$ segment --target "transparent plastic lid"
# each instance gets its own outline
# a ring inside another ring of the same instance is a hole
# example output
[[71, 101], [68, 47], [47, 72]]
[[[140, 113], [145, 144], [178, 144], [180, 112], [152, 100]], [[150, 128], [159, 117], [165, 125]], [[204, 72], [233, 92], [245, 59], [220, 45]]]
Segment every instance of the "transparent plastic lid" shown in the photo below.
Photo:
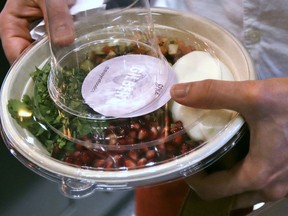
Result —
[[[156, 47], [155, 54], [145, 48], [145, 46], [138, 42], [125, 41], [116, 39], [112, 42], [100, 41], [93, 41], [93, 44], [88, 44], [84, 47], [65, 56], [57, 64], [57, 69], [52, 68], [48, 82], [49, 93], [56, 104], [65, 111], [80, 117], [89, 119], [120, 118], [138, 116], [146, 114], [156, 110], [168, 102], [170, 98], [169, 89], [176, 81], [172, 68], [161, 54], [157, 54], [158, 47]], [[76, 58], [77, 65], [74, 64]]]
[[[50, 28], [51, 71], [48, 81], [48, 89], [51, 97], [56, 105], [65, 112], [87, 119], [125, 118], [139, 116], [155, 111], [169, 101], [170, 97], [169, 92], [170, 87], [175, 83], [175, 78], [171, 67], [163, 56], [158, 46], [148, 0], [130, 0], [120, 1], [111, 0], [99, 2], [93, 2], [75, 1], [69, 11], [73, 17], [65, 17], [73, 32], [68, 41], [67, 36], [53, 38], [54, 28]], [[48, 10], [48, 21], [54, 19], [54, 12]], [[48, 0], [47, 7], [51, 6]]]

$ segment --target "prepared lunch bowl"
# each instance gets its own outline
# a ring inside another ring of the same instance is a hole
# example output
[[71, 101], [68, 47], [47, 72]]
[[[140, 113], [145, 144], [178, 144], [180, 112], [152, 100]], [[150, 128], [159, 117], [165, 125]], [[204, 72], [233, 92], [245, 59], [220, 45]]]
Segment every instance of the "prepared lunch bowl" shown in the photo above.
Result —
[[[7, 75], [1, 89], [1, 114], [2, 135], [7, 146], [15, 157], [30, 169], [42, 176], [59, 183], [61, 190], [65, 196], [75, 198], [84, 197], [96, 190], [115, 191], [159, 183], [185, 177], [208, 167], [237, 144], [246, 131], [244, 119], [238, 113], [228, 110], [202, 110], [185, 107], [171, 100], [152, 112], [124, 118], [88, 119], [61, 110], [53, 101], [50, 96], [47, 85], [50, 71], [50, 54], [48, 40], [44, 37], [27, 50], [14, 64]], [[153, 9], [153, 19], [160, 49], [172, 68], [178, 82], [185, 82], [206, 79], [234, 80], [236, 81], [256, 79], [252, 62], [248, 54], [239, 41], [224, 29], [212, 22], [201, 17], [165, 9]], [[71, 78], [79, 76], [73, 70], [67, 69], [67, 73]], [[93, 62], [83, 59], [83, 68], [90, 67]], [[103, 58], [103, 53], [99, 56], [92, 52], [93, 59]], [[106, 49], [112, 50], [117, 48], [113, 45], [109, 45]], [[76, 89], [72, 89], [71, 94], [75, 94]], [[214, 73], [207, 73], [208, 69]], [[193, 70], [193, 74], [188, 73]]]

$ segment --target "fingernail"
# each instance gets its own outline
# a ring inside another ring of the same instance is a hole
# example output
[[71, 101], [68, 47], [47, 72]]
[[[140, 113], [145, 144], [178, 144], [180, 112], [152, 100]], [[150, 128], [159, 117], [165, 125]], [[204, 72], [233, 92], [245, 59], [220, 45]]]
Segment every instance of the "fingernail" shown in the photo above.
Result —
[[172, 97], [175, 98], [181, 98], [186, 97], [189, 90], [189, 85], [183, 84], [177, 84], [173, 86], [172, 87], [170, 92]]
[[57, 28], [55, 28], [54, 35], [55, 37], [60, 38], [65, 37], [65, 35], [69, 34], [71, 32], [71, 28], [68, 28], [70, 27], [66, 24], [62, 24], [62, 25], [57, 26]]
[[54, 30], [54, 31], [52, 36], [51, 36], [54, 43], [60, 45], [68, 45], [73, 42], [74, 38], [74, 33], [73, 29], [71, 29], [69, 25], [64, 24], [59, 26]]

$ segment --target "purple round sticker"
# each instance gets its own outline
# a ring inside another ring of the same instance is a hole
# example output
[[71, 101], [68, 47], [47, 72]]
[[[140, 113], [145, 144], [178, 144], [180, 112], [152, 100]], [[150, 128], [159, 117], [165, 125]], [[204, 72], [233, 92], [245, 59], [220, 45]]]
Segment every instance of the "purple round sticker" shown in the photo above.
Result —
[[125, 117], [137, 116], [137, 110], [143, 110], [146, 106], [150, 107], [153, 102], [160, 96], [163, 94], [168, 81], [167, 64], [157, 58], [146, 55], [141, 55], [131, 54], [113, 58], [104, 62], [93, 69], [86, 77], [82, 85], [82, 95], [85, 101], [92, 109], [101, 114], [106, 116]]

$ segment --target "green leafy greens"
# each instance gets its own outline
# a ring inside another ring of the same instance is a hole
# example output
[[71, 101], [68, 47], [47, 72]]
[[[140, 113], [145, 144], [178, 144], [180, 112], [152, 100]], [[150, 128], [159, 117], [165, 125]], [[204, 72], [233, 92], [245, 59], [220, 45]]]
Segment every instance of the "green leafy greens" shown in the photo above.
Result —
[[73, 151], [75, 147], [75, 144], [64, 137], [54, 132], [51, 127], [61, 132], [65, 135], [68, 129], [73, 137], [80, 137], [89, 134], [93, 128], [89, 122], [79, 118], [80, 117], [74, 117], [67, 115], [63, 115], [54, 104], [49, 95], [47, 84], [48, 76], [50, 72], [50, 65], [46, 64], [42, 69], [36, 68], [35, 71], [30, 74], [35, 84], [35, 88], [34, 97], [31, 97], [27, 94], [23, 96], [21, 100], [15, 99], [10, 99], [8, 102], [8, 110], [11, 115], [17, 122], [20, 126], [26, 129], [36, 137], [46, 148], [51, 155], [55, 149], [61, 149], [63, 152], [68, 151]]

